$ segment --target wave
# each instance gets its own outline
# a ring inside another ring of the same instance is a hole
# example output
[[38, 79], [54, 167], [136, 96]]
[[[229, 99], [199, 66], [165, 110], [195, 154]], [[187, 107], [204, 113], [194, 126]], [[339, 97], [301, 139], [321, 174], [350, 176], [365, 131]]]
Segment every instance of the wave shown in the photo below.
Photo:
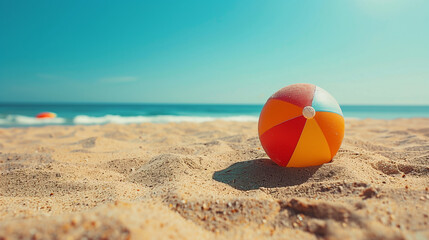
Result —
[[142, 123], [148, 123], [146, 122], [155, 123], [182, 122], [204, 122], [218, 120], [230, 121], [245, 122], [251, 122], [258, 121], [258, 117], [254, 116], [246, 115], [237, 116], [221, 117], [197, 116], [177, 116], [169, 115], [147, 116], [128, 116], [110, 115], [106, 115], [102, 117], [94, 117], [83, 115], [77, 115], [73, 120], [73, 124], [98, 124], [115, 123], [119, 124]]
[[18, 115], [8, 115], [4, 118], [0, 118], [0, 125], [38, 125], [59, 124], [64, 124], [66, 121], [66, 119], [57, 117], [58, 118], [38, 118], [26, 116]]
[[27, 126], [67, 124], [73, 125], [74, 124], [84, 125], [101, 124], [114, 123], [119, 124], [142, 123], [157, 123], [180, 122], [204, 122], [217, 120], [243, 122], [254, 122], [258, 121], [258, 117], [249, 115], [232, 116], [222, 117], [200, 116], [180, 116], [168, 115], [146, 116], [131, 116], [109, 115], [98, 117], [83, 115], [78, 115], [71, 119], [61, 118], [62, 117], [40, 119], [33, 117], [18, 115], [8, 115], [3, 118], [0, 116], [0, 126]]
[[[51, 125], [83, 125], [106, 124], [111, 123], [120, 124], [143, 123], [158, 123], [181, 122], [194, 122], [198, 123], [219, 120], [241, 122], [258, 122], [258, 116], [250, 115], [225, 116], [221, 117], [205, 116], [187, 116], [167, 115], [145, 116], [131, 116], [109, 115], [98, 117], [83, 115], [78, 115], [73, 118], [69, 119], [59, 117], [39, 119], [38, 118], [20, 115], [7, 115], [4, 117], [0, 117], [0, 126], [5, 126], [9, 127], [14, 126], [28, 126]], [[358, 120], [361, 118], [345, 117], [346, 120]]]

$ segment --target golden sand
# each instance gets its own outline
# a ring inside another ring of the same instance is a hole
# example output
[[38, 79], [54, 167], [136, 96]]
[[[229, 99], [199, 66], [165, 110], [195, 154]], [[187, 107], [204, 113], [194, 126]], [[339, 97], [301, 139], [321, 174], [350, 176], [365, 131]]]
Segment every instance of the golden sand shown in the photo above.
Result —
[[268, 159], [258, 140], [256, 123], [223, 122], [113, 125], [95, 126], [54, 126], [35, 128], [0, 129], [0, 239], [129, 239], [324, 239], [429, 239], [429, 119], [367, 120], [346, 120], [346, 134], [341, 149], [332, 162], [318, 167], [297, 169], [279, 167]]

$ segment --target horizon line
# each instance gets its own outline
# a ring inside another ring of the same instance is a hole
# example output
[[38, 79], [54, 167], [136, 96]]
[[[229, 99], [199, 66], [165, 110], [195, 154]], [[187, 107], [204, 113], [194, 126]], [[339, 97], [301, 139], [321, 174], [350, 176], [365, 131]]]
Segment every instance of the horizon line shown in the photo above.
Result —
[[[58, 105], [75, 105], [73, 104], [80, 105], [118, 105], [241, 105], [245, 106], [246, 105], [262, 106], [266, 103], [200, 103], [178, 102], [173, 103], [169, 102], [162, 103], [164, 102], [0, 102], [0, 105]], [[358, 104], [352, 103], [354, 104], [338, 104], [341, 106], [398, 106], [429, 107], [429, 104]]]

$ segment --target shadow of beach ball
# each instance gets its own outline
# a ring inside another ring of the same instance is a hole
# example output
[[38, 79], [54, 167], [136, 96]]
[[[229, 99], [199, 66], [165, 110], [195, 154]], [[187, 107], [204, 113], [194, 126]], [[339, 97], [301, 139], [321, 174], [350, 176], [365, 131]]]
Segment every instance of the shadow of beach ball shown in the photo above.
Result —
[[262, 110], [259, 118], [258, 127], [259, 139], [265, 151], [270, 158], [279, 165], [285, 167], [302, 167], [315, 166], [330, 162], [340, 148], [344, 134], [344, 118], [340, 107], [335, 99], [325, 90], [312, 84], [305, 84], [301, 83], [287, 86], [274, 93], [267, 101]]

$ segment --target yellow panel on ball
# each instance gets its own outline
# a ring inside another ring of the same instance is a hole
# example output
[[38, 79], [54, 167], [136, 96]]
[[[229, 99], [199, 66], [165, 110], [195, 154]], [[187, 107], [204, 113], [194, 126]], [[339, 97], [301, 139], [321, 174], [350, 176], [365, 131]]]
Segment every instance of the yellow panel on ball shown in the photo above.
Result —
[[331, 161], [331, 157], [330, 148], [326, 139], [322, 131], [317, 123], [315, 119], [307, 119], [307, 120], [301, 135], [294, 152], [287, 166], [288, 167], [304, 167], [320, 165]]

